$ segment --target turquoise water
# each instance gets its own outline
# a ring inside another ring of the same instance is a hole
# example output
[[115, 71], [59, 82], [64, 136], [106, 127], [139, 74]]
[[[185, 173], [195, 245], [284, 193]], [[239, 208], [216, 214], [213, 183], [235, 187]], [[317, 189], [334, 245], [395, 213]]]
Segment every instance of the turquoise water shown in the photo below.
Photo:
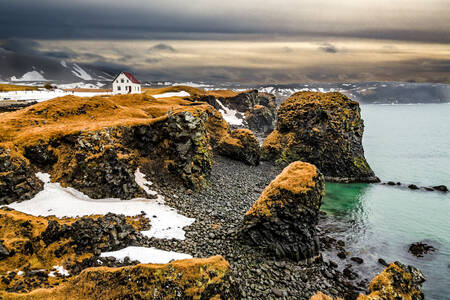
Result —
[[[340, 238], [345, 239], [353, 254], [365, 258], [365, 263], [360, 267], [360, 271], [373, 274], [381, 271], [382, 267], [377, 262], [378, 258], [383, 258], [388, 262], [396, 260], [419, 267], [427, 278], [424, 288], [426, 299], [450, 299], [450, 193], [417, 191], [375, 184], [353, 184], [349, 185], [335, 184], [327, 184], [325, 197], [322, 209], [351, 224], [350, 230], [335, 234]], [[450, 187], [450, 104], [419, 104], [415, 105], [361, 105], [362, 115], [365, 122], [364, 148], [366, 158], [376, 174], [383, 181], [399, 181], [403, 183], [414, 183], [420, 186], [444, 184]], [[437, 247], [438, 251], [423, 258], [416, 258], [407, 252], [409, 244], [424, 240]]]

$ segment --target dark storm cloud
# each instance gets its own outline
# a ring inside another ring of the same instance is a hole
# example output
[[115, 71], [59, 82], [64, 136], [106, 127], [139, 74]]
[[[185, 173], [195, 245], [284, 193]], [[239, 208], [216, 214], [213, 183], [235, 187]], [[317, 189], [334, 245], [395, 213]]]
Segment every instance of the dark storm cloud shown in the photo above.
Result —
[[337, 53], [338, 51], [338, 49], [333, 44], [326, 42], [328, 43], [324, 43], [319, 46], [319, 49], [324, 52], [329, 53]]
[[448, 25], [450, 21], [450, 8], [445, 0], [410, 0], [406, 6], [399, 1], [380, 0], [375, 2], [370, 0], [358, 0], [343, 3], [333, 0], [286, 0], [282, 1], [268, 0], [263, 2], [256, 0], [235, 1], [195, 0], [187, 2], [176, 0], [129, 0], [124, 2], [117, 0], [74, 0], [70, 1], [50, 0], [31, 1], [25, 0], [0, 0], [0, 39], [13, 36], [34, 38], [85, 39], [147, 39], [156, 38], [191, 39], [208, 38], [203, 35], [208, 33], [223, 34], [261, 34], [266, 37], [271, 34], [321, 36], [367, 37], [368, 38], [450, 42]]

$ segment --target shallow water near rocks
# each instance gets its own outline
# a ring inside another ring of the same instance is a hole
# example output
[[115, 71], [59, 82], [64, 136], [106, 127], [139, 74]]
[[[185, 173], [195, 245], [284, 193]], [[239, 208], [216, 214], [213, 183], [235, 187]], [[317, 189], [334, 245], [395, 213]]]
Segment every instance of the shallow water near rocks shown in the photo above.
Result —
[[[394, 187], [377, 184], [338, 184], [328, 183], [322, 209], [349, 224], [350, 230], [336, 232], [334, 236], [345, 241], [351, 254], [347, 257], [358, 256], [364, 259], [364, 263], [354, 268], [372, 277], [384, 268], [377, 261], [379, 257], [389, 262], [398, 261], [418, 267], [428, 277], [423, 287], [426, 299], [450, 299], [450, 193], [419, 191], [412, 191], [406, 188]], [[392, 181], [421, 186], [445, 185], [450, 186], [450, 104], [419, 104], [417, 105], [361, 105], [362, 115], [365, 122], [364, 147], [367, 160], [381, 181]], [[408, 252], [409, 244], [419, 241], [423, 241], [439, 249], [420, 258], [416, 258]]]

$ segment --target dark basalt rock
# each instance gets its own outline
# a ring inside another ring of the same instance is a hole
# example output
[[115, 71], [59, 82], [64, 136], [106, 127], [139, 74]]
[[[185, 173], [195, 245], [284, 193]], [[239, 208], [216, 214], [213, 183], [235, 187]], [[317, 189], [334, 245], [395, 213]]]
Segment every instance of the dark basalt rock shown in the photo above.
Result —
[[256, 105], [252, 110], [247, 111], [245, 115], [245, 119], [247, 122], [248, 126], [251, 130], [265, 133], [269, 133], [275, 129], [276, 112], [275, 111], [265, 106], [260, 105]]
[[36, 171], [29, 163], [17, 156], [11, 156], [10, 152], [0, 147], [0, 204], [9, 204], [16, 201], [21, 201], [30, 199], [40, 191], [43, 189], [43, 183], [34, 175]]
[[437, 186], [433, 186], [433, 189], [439, 191], [444, 192], [448, 192], [448, 190], [447, 186], [443, 185], [439, 185]]
[[57, 157], [52, 149], [47, 145], [42, 143], [40, 144], [25, 147], [25, 151], [24, 156], [29, 159], [31, 163], [37, 166], [42, 169], [49, 169], [58, 161]]
[[277, 128], [265, 139], [262, 149], [262, 159], [271, 160], [284, 164], [299, 160], [311, 163], [317, 166], [327, 180], [338, 182], [380, 182], [365, 159], [362, 143], [364, 124], [361, 118], [359, 104], [340, 93], [328, 93], [298, 92], [281, 104], [278, 112]]
[[315, 227], [318, 222], [319, 210], [324, 193], [324, 180], [323, 176], [314, 165], [301, 162], [295, 162], [286, 167], [281, 174], [269, 184], [259, 198], [245, 215], [243, 227], [240, 232], [243, 241], [254, 246], [260, 247], [274, 254], [278, 257], [284, 257], [303, 262], [310, 262], [319, 257], [319, 242]]
[[233, 159], [242, 161], [250, 165], [254, 165], [255, 166], [259, 164], [260, 156], [260, 147], [258, 141], [254, 135], [250, 130], [244, 129], [237, 129], [230, 132], [230, 135], [224, 137], [219, 143], [217, 150], [220, 154], [229, 157]]
[[4, 259], [10, 256], [10, 252], [5, 248], [2, 242], [0, 242], [0, 260]]
[[5, 100], [7, 101], [1, 101], [0, 104], [0, 113], [6, 112], [10, 112], [25, 108], [29, 106], [31, 106], [38, 103], [37, 101], [11, 101]]
[[409, 247], [408, 252], [409, 252], [415, 256], [418, 257], [422, 257], [430, 252], [434, 252], [437, 249], [432, 246], [422, 242], [415, 242], [417, 243], [412, 243]]

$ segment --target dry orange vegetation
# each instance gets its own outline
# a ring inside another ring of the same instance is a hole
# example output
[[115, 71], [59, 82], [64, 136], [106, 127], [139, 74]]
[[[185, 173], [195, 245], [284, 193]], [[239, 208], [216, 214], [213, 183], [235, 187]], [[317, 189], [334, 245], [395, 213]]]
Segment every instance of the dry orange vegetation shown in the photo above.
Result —
[[32, 86], [13, 85], [9, 84], [0, 84], [0, 92], [17, 91], [29, 91], [38, 90], [38, 87]]
[[78, 133], [82, 131], [91, 131], [100, 129], [104, 127], [127, 126], [149, 124], [166, 118], [168, 112], [189, 111], [194, 113], [211, 107], [206, 104], [195, 105], [191, 102], [177, 98], [167, 98], [155, 99], [144, 94], [134, 95], [100, 96], [89, 98], [83, 98], [72, 96], [67, 96], [46, 101], [18, 111], [3, 114], [0, 123], [0, 146], [13, 149], [18, 146], [19, 152], [23, 146], [34, 144], [39, 140], [46, 141], [66, 135]]
[[270, 208], [274, 205], [284, 206], [283, 197], [280, 197], [280, 190], [288, 191], [294, 194], [304, 193], [312, 189], [315, 185], [314, 179], [318, 174], [317, 169], [314, 165], [307, 163], [299, 161], [292, 163], [283, 170], [265, 189], [258, 200], [254, 204], [246, 214], [251, 215], [270, 216], [271, 214]]
[[226, 281], [231, 272], [228, 262], [222, 256], [215, 256], [204, 259], [193, 259], [176, 261], [165, 265], [149, 264], [143, 264], [129, 267], [115, 268], [100, 267], [86, 269], [79, 275], [52, 289], [39, 289], [27, 294], [20, 294], [0, 292], [1, 299], [87, 299], [153, 299], [172, 299], [183, 298], [179, 291], [187, 298], [200, 299], [203, 293], [210, 288], [213, 297], [220, 296], [213, 291], [215, 285], [220, 286]]

